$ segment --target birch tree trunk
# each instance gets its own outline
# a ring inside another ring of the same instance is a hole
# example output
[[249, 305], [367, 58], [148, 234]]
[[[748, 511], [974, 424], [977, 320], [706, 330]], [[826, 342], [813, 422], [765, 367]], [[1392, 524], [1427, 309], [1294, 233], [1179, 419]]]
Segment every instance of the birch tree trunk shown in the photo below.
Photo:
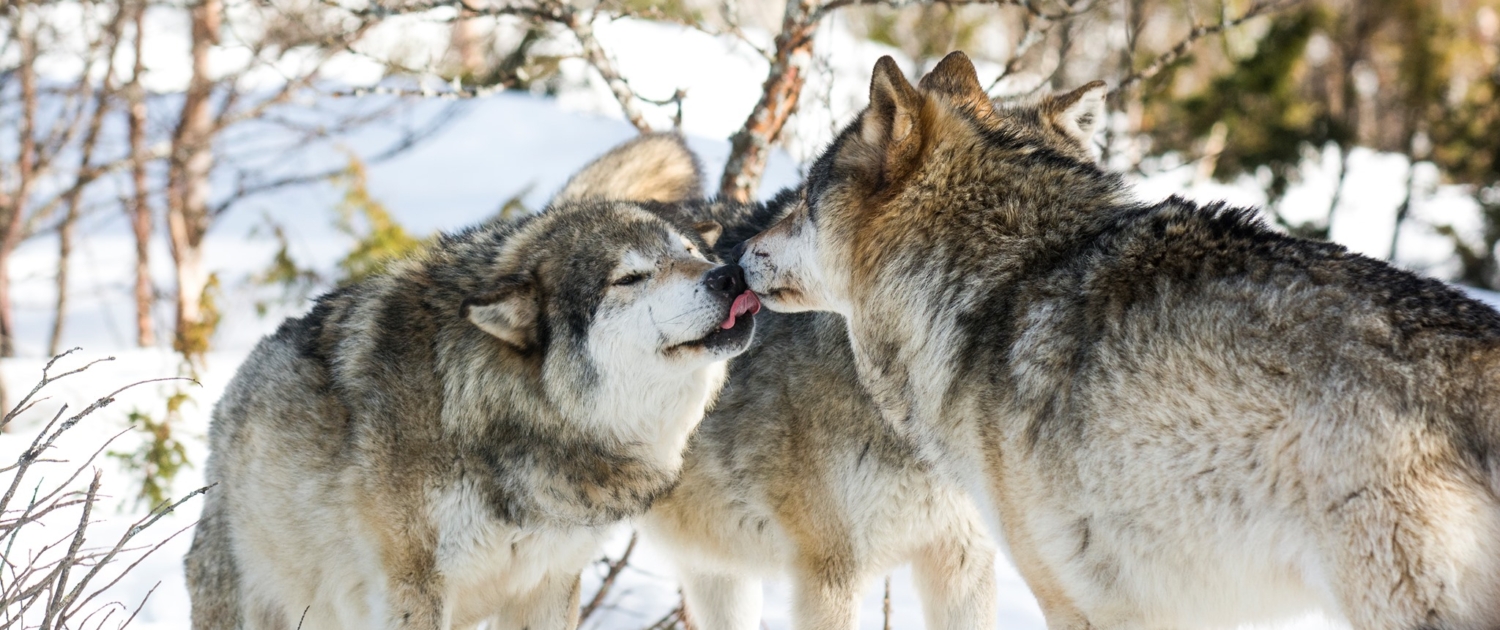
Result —
[[167, 224], [177, 282], [174, 348], [186, 355], [195, 356], [207, 351], [207, 317], [201, 304], [209, 276], [203, 262], [202, 242], [211, 221], [208, 213], [209, 177], [213, 164], [212, 144], [215, 124], [211, 100], [214, 84], [210, 71], [209, 52], [218, 41], [222, 9], [221, 0], [198, 0], [191, 8], [192, 32], [191, 49], [192, 73], [183, 104], [179, 123], [173, 137], [169, 164], [167, 197], [168, 205]]
[[148, 112], [141, 80], [144, 72], [143, 55], [145, 0], [136, 0], [134, 4], [134, 64], [130, 82], [126, 89], [129, 106], [129, 145], [134, 199], [128, 211], [136, 245], [135, 292], [137, 337], [137, 346], [148, 347], [156, 344], [152, 311], [154, 292], [149, 265], [149, 248], [152, 229], [152, 221], [147, 174], [146, 124]]

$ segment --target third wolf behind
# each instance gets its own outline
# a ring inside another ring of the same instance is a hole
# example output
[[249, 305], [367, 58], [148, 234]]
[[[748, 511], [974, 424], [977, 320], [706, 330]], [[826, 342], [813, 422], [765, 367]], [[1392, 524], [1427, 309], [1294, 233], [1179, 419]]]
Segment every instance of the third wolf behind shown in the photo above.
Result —
[[[762, 578], [790, 576], [793, 590], [793, 627], [802, 630], [847, 630], [857, 627], [861, 595], [872, 580], [900, 565], [911, 563], [929, 630], [977, 630], [993, 627], [995, 617], [994, 550], [975, 507], [963, 493], [917, 457], [912, 445], [886, 426], [858, 378], [844, 325], [838, 316], [816, 313], [787, 315], [765, 312], [758, 316], [756, 339], [748, 353], [731, 362], [729, 381], [689, 444], [680, 484], [643, 518], [643, 532], [677, 564], [690, 616], [698, 630], [754, 630], [761, 627]], [[636, 172], [666, 168], [675, 154], [661, 137], [646, 137], [614, 150], [575, 176], [559, 197], [604, 197], [635, 193]], [[800, 192], [788, 190], [764, 205], [700, 200], [670, 205], [692, 222], [717, 222], [724, 229], [715, 246], [721, 257], [801, 203]]]

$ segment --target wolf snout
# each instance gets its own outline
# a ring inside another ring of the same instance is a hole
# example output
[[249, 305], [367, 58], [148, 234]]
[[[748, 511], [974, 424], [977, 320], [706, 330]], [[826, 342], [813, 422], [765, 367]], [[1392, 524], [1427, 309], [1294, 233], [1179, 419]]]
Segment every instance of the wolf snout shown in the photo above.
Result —
[[710, 292], [731, 301], [746, 291], [748, 286], [745, 279], [743, 270], [738, 264], [728, 264], [710, 270], [704, 277], [704, 285]]

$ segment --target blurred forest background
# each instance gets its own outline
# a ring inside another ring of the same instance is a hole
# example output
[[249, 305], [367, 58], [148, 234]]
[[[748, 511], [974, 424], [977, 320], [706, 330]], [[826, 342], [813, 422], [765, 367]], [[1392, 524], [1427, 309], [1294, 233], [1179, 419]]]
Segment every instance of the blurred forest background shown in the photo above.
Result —
[[[953, 49], [969, 53], [996, 99], [1023, 99], [1103, 78], [1111, 87], [1111, 116], [1098, 150], [1108, 167], [1157, 186], [1238, 191], [1283, 230], [1313, 239], [1362, 238], [1359, 250], [1466, 286], [1500, 288], [1500, 0], [960, 0], [926, 3], [897, 0], [612, 0], [578, 3], [544, 0], [0, 0], [0, 362], [55, 355], [96, 329], [128, 321], [113, 337], [169, 358], [177, 375], [201, 378], [227, 317], [258, 317], [271, 323], [303, 309], [315, 292], [358, 279], [423, 245], [431, 232], [485, 219], [482, 213], [438, 225], [418, 220], [427, 209], [394, 208], [377, 194], [372, 169], [478, 127], [476, 103], [522, 94], [539, 104], [507, 108], [542, 139], [529, 146], [486, 146], [488, 152], [541, 152], [572, 118], [536, 114], [556, 109], [621, 120], [640, 131], [674, 129], [715, 144], [711, 193], [746, 200], [795, 181], [795, 173], [863, 104], [873, 58], [892, 53], [914, 79]], [[138, 492], [154, 504], [171, 496], [171, 477], [194, 460], [181, 430], [187, 414], [203, 419], [212, 400], [173, 384], [160, 397], [165, 404], [129, 413], [141, 446], [110, 454], [139, 475]], [[487, 212], [511, 215], [535, 211], [550, 191], [516, 181], [509, 194], [483, 199]], [[454, 176], [504, 179], [481, 158]], [[405, 185], [437, 191], [455, 184], [422, 180]], [[792, 176], [771, 177], [776, 159], [792, 166]], [[309, 248], [307, 230], [334, 233]], [[323, 190], [322, 197], [288, 197], [295, 190]], [[79, 325], [81, 308], [105, 313]]]
[[[69, 298], [76, 290], [78, 230], [114, 230], [135, 239], [134, 339], [141, 346], [170, 346], [190, 361], [212, 345], [218, 277], [203, 255], [215, 227], [259, 195], [294, 186], [338, 186], [349, 194], [332, 212], [356, 243], [343, 268], [346, 280], [382, 257], [408, 251], [417, 244], [364, 190], [362, 163], [394, 157], [442, 129], [444, 115], [417, 125], [402, 114], [416, 100], [482, 98], [503, 90], [553, 96], [590, 90], [613, 98], [609, 108], [642, 131], [676, 124], [698, 95], [690, 84], [670, 93], [640, 94], [595, 30], [621, 20], [668, 23], [740, 44], [760, 70], [758, 100], [746, 103], [717, 187], [718, 195], [753, 197], [770, 154], [781, 146], [803, 161], [826, 139], [798, 120], [823, 120], [826, 129], [851, 114], [829, 102], [839, 57], [851, 41], [874, 43], [898, 54], [914, 76], [951, 50], [965, 50], [989, 72], [995, 98], [1018, 98], [1102, 78], [1111, 84], [1115, 115], [1100, 150], [1110, 167], [1139, 174], [1191, 164], [1197, 179], [1254, 182], [1264, 191], [1266, 215], [1292, 233], [1327, 239], [1335, 216], [1362, 219], [1340, 207], [1351, 154], [1361, 149], [1404, 157], [1406, 180], [1386, 257], [1400, 259], [1403, 225], [1439, 186], [1459, 187], [1475, 208], [1475, 220], [1425, 227], [1451, 244], [1450, 262], [1432, 272], [1475, 287], [1500, 288], [1500, 107], [1500, 3], [1495, 0], [967, 0], [919, 4], [901, 0], [739, 1], [500, 2], [483, 0], [6, 0], [0, 4], [0, 358], [18, 352], [12, 254], [29, 241], [43, 239], [56, 249], [51, 327], [44, 345], [50, 356], [67, 343]], [[1284, 212], [1283, 197], [1309, 167], [1336, 171], [1336, 184], [1323, 212]], [[264, 283], [319, 286], [332, 282], [283, 257], [257, 278]], [[400, 119], [409, 124], [383, 145], [349, 152], [340, 139]], [[321, 143], [350, 153], [341, 168], [300, 168], [293, 156]], [[157, 242], [166, 243], [172, 274], [152, 273]]]

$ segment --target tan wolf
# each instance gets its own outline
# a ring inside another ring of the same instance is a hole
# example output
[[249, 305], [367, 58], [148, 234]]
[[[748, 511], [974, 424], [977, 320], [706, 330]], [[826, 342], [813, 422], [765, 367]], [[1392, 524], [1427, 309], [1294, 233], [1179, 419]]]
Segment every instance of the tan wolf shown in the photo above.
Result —
[[[848, 630], [857, 626], [860, 595], [869, 580], [900, 564], [912, 563], [929, 629], [977, 630], [994, 627], [994, 549], [977, 510], [957, 486], [934, 472], [883, 420], [858, 381], [842, 320], [832, 314], [762, 315], [757, 316], [755, 340], [750, 349], [730, 362], [729, 382], [689, 443], [680, 484], [642, 519], [643, 531], [678, 567], [692, 622], [696, 630], [753, 630], [761, 627], [762, 577], [792, 576], [794, 628]], [[638, 185], [656, 180], [646, 172], [689, 172], [691, 154], [652, 149], [639, 139], [608, 153], [575, 176], [556, 199], [641, 196]], [[714, 248], [723, 256], [802, 201], [798, 191], [784, 191], [769, 203], [706, 201], [698, 191], [683, 191], [673, 213], [723, 229]]]
[[1089, 143], [1104, 114], [1101, 82], [1029, 106], [997, 107], [986, 97], [967, 58], [955, 52], [913, 87], [888, 57], [875, 66], [869, 105], [810, 169], [805, 204], [747, 245], [741, 260], [751, 287], [776, 311], [827, 310], [846, 318], [859, 376], [889, 424], [917, 443], [923, 456], [966, 485], [1001, 528], [1008, 551], [1042, 605], [1049, 627], [1076, 629], [1215, 627], [1280, 618], [1321, 607], [1363, 630], [1500, 629], [1500, 315], [1454, 288], [1328, 244], [1294, 238], [1268, 229], [1252, 211], [1177, 199], [1147, 204], [1091, 159]]
[[[689, 613], [697, 630], [754, 630], [761, 627], [762, 578], [790, 576], [793, 595], [791, 626], [800, 630], [851, 630], [858, 627], [860, 597], [872, 580], [900, 565], [911, 563], [926, 620], [931, 630], [981, 630], [995, 626], [994, 549], [977, 509], [960, 488], [917, 457], [911, 444], [886, 426], [859, 382], [842, 321], [835, 315], [819, 313], [777, 315], [761, 314], [752, 348], [731, 361], [729, 381], [690, 443], [680, 484], [643, 518], [643, 532], [677, 564]], [[766, 227], [801, 200], [795, 192], [785, 192], [769, 204], [700, 203], [685, 214], [725, 226], [717, 247], [724, 253]]]
[[[573, 200], [513, 222], [495, 221], [451, 235], [388, 273], [326, 295], [303, 317], [289, 320], [255, 347], [213, 412], [207, 477], [214, 484], [186, 561], [195, 629], [383, 628], [444, 629], [490, 621], [489, 627], [561, 630], [577, 625], [579, 575], [614, 524], [642, 512], [677, 481], [686, 442], [725, 378], [725, 361], [749, 346], [756, 308], [737, 267], [712, 262], [709, 244], [691, 224], [654, 206], [625, 201]], [[636, 190], [702, 189], [694, 168], [687, 186], [680, 171], [663, 171], [659, 186], [640, 185]], [[637, 149], [685, 151], [679, 140], [647, 137]]]

